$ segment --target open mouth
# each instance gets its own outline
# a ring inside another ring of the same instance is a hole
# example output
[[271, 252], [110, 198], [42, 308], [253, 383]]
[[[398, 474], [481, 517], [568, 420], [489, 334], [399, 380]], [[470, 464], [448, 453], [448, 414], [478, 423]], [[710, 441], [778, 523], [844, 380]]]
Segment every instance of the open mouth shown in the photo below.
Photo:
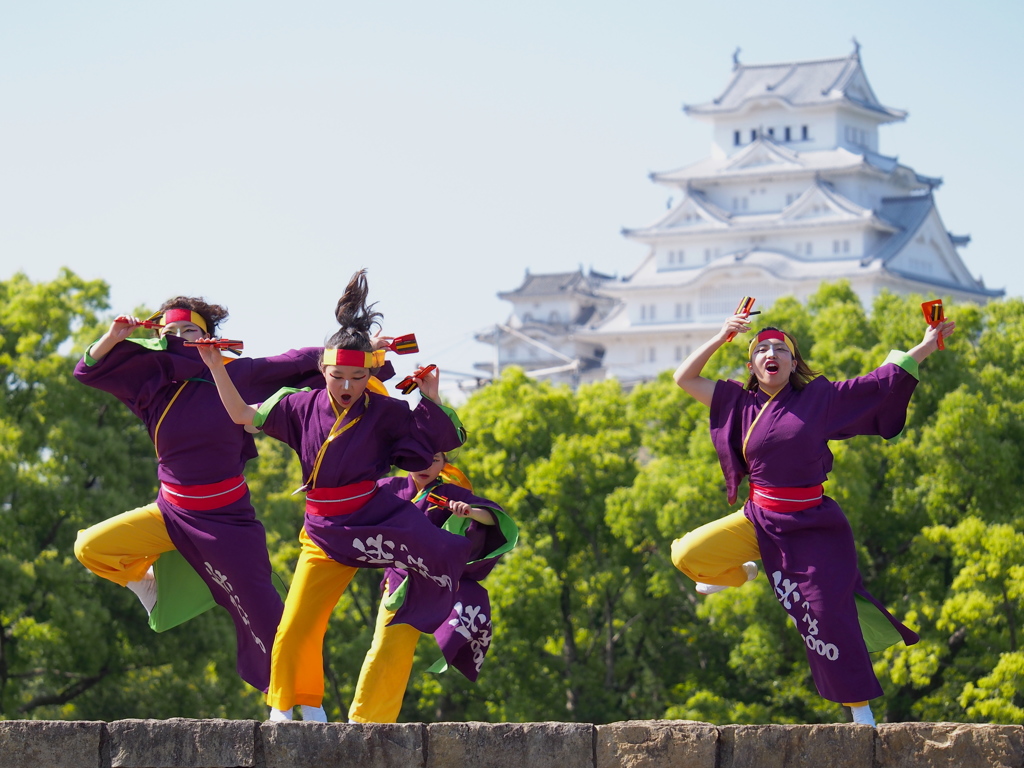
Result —
[[780, 370], [779, 364], [775, 360], [771, 360], [765, 363], [765, 369], [767, 373], [772, 374], [777, 374]]
[[343, 405], [347, 405], [351, 402], [352, 398], [352, 394], [342, 394], [339, 399]]

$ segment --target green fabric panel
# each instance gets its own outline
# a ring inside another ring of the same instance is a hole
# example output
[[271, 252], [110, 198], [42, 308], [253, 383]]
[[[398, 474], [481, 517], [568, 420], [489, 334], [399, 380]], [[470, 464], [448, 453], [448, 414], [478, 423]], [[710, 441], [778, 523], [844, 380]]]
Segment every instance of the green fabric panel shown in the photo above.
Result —
[[148, 349], [156, 351], [162, 351], [167, 349], [167, 343], [166, 338], [138, 338], [132, 337], [125, 340]]
[[902, 637], [898, 631], [892, 624], [878, 609], [874, 604], [859, 595], [855, 595], [855, 599], [859, 621], [868, 652], [873, 653], [881, 651], [903, 641]]
[[466, 442], [467, 433], [460, 419], [455, 410], [448, 406], [444, 405], [439, 406], [452, 422], [457, 432], [462, 443]]
[[408, 588], [408, 577], [406, 577], [396, 591], [385, 596], [381, 604], [389, 611], [395, 611], [404, 604], [404, 602]]
[[302, 388], [294, 388], [286, 387], [279, 390], [260, 405], [253, 419], [253, 426], [258, 429], [262, 427], [273, 408], [282, 399], [286, 396], [293, 393], [307, 391], [311, 391], [310, 387]]
[[892, 350], [882, 364], [892, 363], [901, 368], [911, 375], [920, 382], [920, 374], [919, 365], [917, 361], [904, 352], [896, 350]]
[[157, 632], [162, 632], [179, 625], [203, 613], [216, 605], [208, 586], [178, 551], [172, 550], [161, 555], [154, 565], [154, 573], [157, 585], [157, 600], [149, 620], [150, 627]]
[[[481, 507], [489, 510], [495, 515], [498, 525], [506, 540], [504, 544], [481, 558], [483, 560], [503, 555], [512, 549], [518, 543], [518, 527], [509, 515], [502, 510], [492, 507]], [[442, 529], [456, 535], [465, 536], [467, 530], [472, 521], [470, 517], [459, 517], [453, 514], [442, 524]]]
[[[161, 338], [128, 338], [127, 341], [137, 344], [145, 348], [158, 351], [166, 349], [167, 344], [165, 339]], [[93, 358], [90, 353], [99, 341], [99, 340], [90, 344], [83, 356], [84, 361], [88, 367], [95, 365], [98, 361]]]
[[440, 674], [449, 670], [449, 666], [443, 655], [429, 667], [427, 671], [436, 674]]

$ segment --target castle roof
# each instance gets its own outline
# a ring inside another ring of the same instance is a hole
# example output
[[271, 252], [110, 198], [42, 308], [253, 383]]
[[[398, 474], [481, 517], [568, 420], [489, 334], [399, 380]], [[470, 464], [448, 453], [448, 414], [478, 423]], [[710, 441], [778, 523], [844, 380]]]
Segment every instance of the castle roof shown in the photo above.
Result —
[[856, 152], [844, 147], [803, 152], [797, 152], [763, 135], [741, 150], [727, 157], [710, 157], [671, 171], [650, 173], [650, 178], [654, 182], [674, 187], [711, 180], [721, 181], [731, 179], [741, 180], [750, 176], [763, 177], [766, 173], [789, 174], [841, 173], [862, 170], [888, 175], [900, 172], [907, 174], [917, 182], [935, 188], [942, 184], [942, 178], [924, 176], [899, 163], [898, 159], [865, 149]]
[[723, 115], [742, 112], [751, 104], [771, 100], [793, 107], [814, 107], [843, 103], [866, 110], [874, 114], [879, 122], [891, 122], [905, 119], [907, 112], [882, 105], [871, 88], [862, 69], [859, 53], [855, 50], [851, 55], [843, 58], [790, 62], [760, 65], [746, 65], [736, 62], [732, 77], [723, 92], [709, 103], [683, 106], [686, 114], [696, 117]]
[[610, 276], [599, 273], [592, 270], [587, 275], [580, 269], [572, 272], [567, 272], [540, 274], [533, 274], [527, 271], [522, 284], [514, 290], [498, 293], [499, 298], [506, 299], [530, 297], [544, 297], [559, 296], [568, 293], [575, 293], [593, 296], [595, 289], [602, 284], [615, 279]]

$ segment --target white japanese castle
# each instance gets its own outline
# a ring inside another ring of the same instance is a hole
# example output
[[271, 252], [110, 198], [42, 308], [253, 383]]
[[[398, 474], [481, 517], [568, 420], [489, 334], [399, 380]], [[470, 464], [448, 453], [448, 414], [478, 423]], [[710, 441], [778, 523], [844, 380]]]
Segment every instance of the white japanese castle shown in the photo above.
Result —
[[825, 281], [847, 280], [867, 308], [881, 291], [932, 295], [980, 303], [1004, 295], [972, 277], [958, 252], [971, 238], [946, 231], [932, 196], [942, 179], [921, 174], [879, 151], [878, 126], [905, 120], [907, 112], [882, 105], [868, 83], [856, 45], [846, 58], [759, 65], [734, 64], [731, 78], [721, 94], [708, 103], [684, 106], [684, 114], [712, 125], [711, 157], [678, 169], [651, 174], [651, 180], [672, 189], [674, 202], [664, 216], [649, 226], [622, 230], [624, 236], [646, 247], [646, 254], [633, 272], [621, 278], [595, 273], [527, 274], [520, 287], [497, 295], [514, 305], [510, 319], [476, 335], [495, 349], [494, 359], [477, 367], [488, 372], [518, 364], [531, 374], [574, 384], [613, 376], [628, 386], [675, 367], [734, 311], [741, 296], [754, 296], [762, 311], [783, 295], [804, 301]]

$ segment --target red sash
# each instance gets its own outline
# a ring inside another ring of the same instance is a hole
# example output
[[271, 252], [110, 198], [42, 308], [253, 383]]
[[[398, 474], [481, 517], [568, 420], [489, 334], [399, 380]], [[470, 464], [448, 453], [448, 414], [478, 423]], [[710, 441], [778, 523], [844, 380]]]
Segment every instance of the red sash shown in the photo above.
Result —
[[376, 492], [377, 488], [375, 481], [370, 480], [339, 487], [315, 488], [306, 492], [306, 513], [325, 517], [350, 514], [361, 508], [372, 499]]
[[223, 507], [236, 501], [243, 497], [247, 491], [247, 486], [244, 476], [240, 475], [216, 483], [203, 485], [177, 485], [162, 481], [160, 491], [168, 502], [191, 511], [207, 511]]
[[793, 512], [800, 511], [820, 505], [823, 500], [823, 486], [819, 485], [811, 487], [768, 487], [760, 486], [750, 483], [750, 500], [762, 508], [777, 512]]

